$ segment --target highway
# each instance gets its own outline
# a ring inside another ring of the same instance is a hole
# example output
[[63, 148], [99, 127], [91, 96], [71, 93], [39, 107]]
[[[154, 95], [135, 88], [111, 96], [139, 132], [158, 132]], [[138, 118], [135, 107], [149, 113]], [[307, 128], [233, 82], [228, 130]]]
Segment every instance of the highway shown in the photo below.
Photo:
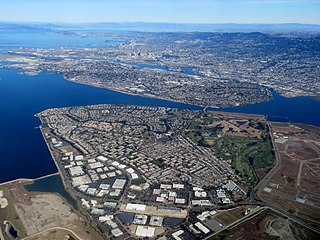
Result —
[[[273, 137], [271, 129], [271, 123], [267, 122], [269, 128], [269, 132], [273, 146], [275, 152], [276, 162], [274, 166], [265, 176], [251, 191], [249, 195], [249, 201], [245, 201], [239, 202], [233, 206], [252, 205], [257, 205], [262, 206], [259, 210], [264, 210], [269, 209], [286, 218], [298, 224], [319, 234], [320, 234], [320, 229], [311, 226], [301, 219], [292, 214], [289, 213], [281, 208], [280, 208], [269, 203], [264, 202], [257, 199], [257, 192], [262, 190], [265, 186], [271, 179], [275, 173], [279, 170], [280, 164], [280, 156]], [[234, 227], [242, 223], [251, 219], [261, 213], [263, 211], [256, 211], [252, 214], [250, 214], [227, 226], [221, 230], [210, 235], [205, 239], [208, 239], [223, 231]], [[291, 197], [290, 200], [296, 200]], [[280, 194], [286, 197], [285, 194]], [[316, 206], [317, 208], [320, 206]]]

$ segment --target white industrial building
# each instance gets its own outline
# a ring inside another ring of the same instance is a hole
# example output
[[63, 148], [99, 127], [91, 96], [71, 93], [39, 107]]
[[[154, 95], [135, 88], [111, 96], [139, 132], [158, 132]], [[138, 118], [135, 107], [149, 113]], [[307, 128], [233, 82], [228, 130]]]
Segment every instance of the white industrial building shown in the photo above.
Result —
[[81, 176], [72, 178], [72, 184], [75, 188], [77, 186], [86, 184], [91, 183], [91, 181], [88, 175], [83, 175], [85, 176]]
[[124, 233], [118, 228], [116, 228], [112, 230], [111, 233], [114, 237], [118, 237], [122, 235]]
[[155, 232], [155, 228], [153, 227], [147, 227], [141, 226], [137, 226], [136, 232], [135, 234], [140, 237], [154, 237]]
[[75, 177], [73, 176], [80, 176], [84, 174], [83, 170], [81, 166], [77, 166], [69, 168], [69, 171], [71, 175], [71, 176]]
[[194, 225], [205, 234], [209, 233], [211, 231], [201, 223], [199, 222], [195, 223]]
[[112, 186], [113, 189], [123, 189], [126, 182], [126, 180], [124, 179], [116, 179], [113, 185]]
[[95, 163], [88, 164], [88, 165], [90, 169], [94, 169], [104, 167], [104, 165], [100, 162], [93, 162]]
[[83, 160], [84, 158], [84, 156], [82, 155], [77, 155], [75, 158], [75, 160]]
[[185, 232], [183, 230], [179, 230], [175, 232], [172, 234], [172, 237], [176, 240], [181, 240], [183, 239], [179, 237]]
[[106, 157], [102, 156], [98, 156], [97, 159], [98, 160], [103, 161], [107, 161], [108, 159]]
[[132, 204], [128, 203], [126, 206], [126, 210], [130, 210], [141, 211], [145, 211], [146, 207], [146, 205], [142, 204]]

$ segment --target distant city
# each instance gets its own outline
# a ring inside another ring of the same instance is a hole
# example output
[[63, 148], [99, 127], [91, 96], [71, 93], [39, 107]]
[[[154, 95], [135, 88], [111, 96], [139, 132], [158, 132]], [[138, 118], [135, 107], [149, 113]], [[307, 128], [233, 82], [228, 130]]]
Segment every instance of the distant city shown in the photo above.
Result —
[[[320, 97], [320, 27], [316, 25], [292, 24], [249, 24], [245, 25], [227, 24], [104, 23], [90, 24], [0, 23], [0, 31], [4, 37], [0, 42], [0, 82], [5, 97], [16, 93], [17, 107], [10, 109], [10, 103], [4, 103], [1, 109], [6, 116], [28, 107], [29, 102], [22, 106], [20, 98], [24, 91], [11, 92], [18, 74], [31, 81], [37, 78], [45, 87], [56, 82], [46, 76], [60, 75], [70, 84], [88, 87], [93, 99], [97, 89], [113, 89], [89, 105], [67, 105], [63, 102], [57, 107], [46, 103], [37, 108], [39, 112], [28, 112], [29, 125], [21, 123], [20, 132], [26, 125], [38, 134], [56, 168], [50, 175], [32, 179], [21, 178], [0, 184], [0, 240], [9, 239], [70, 239], [74, 240], [127, 239], [191, 240], [204, 239], [318, 239], [320, 235], [320, 187], [320, 128], [307, 122], [289, 122], [286, 118], [272, 122], [266, 114], [236, 112], [235, 108], [255, 105], [263, 108], [263, 104], [274, 101], [275, 94], [291, 99], [307, 98], [317, 109]], [[135, 97], [130, 103], [122, 104], [121, 99], [108, 103], [112, 93], [116, 97], [136, 96], [145, 101], [141, 103]], [[57, 98], [78, 93], [76, 87], [73, 92], [57, 94]], [[34, 85], [34, 96], [43, 90]], [[18, 42], [8, 44], [13, 35]], [[48, 40], [37, 42], [39, 35]], [[29, 141], [17, 135], [17, 141]], [[35, 116], [40, 126], [33, 126]], [[320, 125], [316, 110], [316, 125]], [[152, 104], [142, 105], [148, 101], [156, 101]], [[46, 90], [59, 92], [59, 88]], [[0, 137], [1, 142], [9, 140]], [[30, 102], [39, 101], [32, 98]], [[156, 105], [165, 104], [169, 107]]]

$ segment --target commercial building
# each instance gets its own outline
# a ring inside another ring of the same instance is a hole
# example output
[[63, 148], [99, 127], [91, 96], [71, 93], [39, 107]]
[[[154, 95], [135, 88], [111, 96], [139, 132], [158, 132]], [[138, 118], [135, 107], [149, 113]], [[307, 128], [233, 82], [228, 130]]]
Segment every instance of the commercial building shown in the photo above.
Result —
[[126, 210], [130, 210], [141, 211], [145, 211], [146, 207], [146, 205], [142, 204], [132, 204], [128, 203], [126, 206]]
[[135, 234], [140, 237], [154, 237], [155, 232], [155, 228], [153, 227], [147, 227], [141, 226], [137, 226], [136, 232]]
[[112, 184], [112, 188], [117, 189], [123, 189], [126, 182], [126, 180], [124, 179], [116, 179], [113, 185]]

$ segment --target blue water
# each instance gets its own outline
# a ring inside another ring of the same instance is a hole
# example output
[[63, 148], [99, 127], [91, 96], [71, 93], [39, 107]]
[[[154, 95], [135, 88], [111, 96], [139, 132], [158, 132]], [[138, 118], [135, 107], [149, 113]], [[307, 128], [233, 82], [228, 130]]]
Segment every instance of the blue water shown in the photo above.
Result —
[[199, 74], [195, 72], [194, 71], [191, 67], [185, 66], [180, 66], [180, 68], [179, 70], [168, 68], [167, 66], [161, 65], [156, 65], [139, 62], [126, 62], [117, 60], [113, 62], [124, 64], [133, 66], [139, 68], [150, 68], [155, 69], [164, 70], [168, 72], [184, 73], [185, 74], [197, 76], [204, 76], [203, 74]]
[[[56, 107], [75, 106], [106, 103], [121, 104], [127, 104], [170, 107], [178, 108], [199, 109], [201, 108], [184, 104], [161, 100], [141, 97], [124, 94], [109, 90], [74, 83], [64, 80], [63, 75], [53, 75], [46, 73], [31, 77], [25, 75], [17, 74], [17, 70], [4, 68], [0, 70], [0, 110], [1, 114], [0, 123], [0, 161], [1, 165], [0, 172], [0, 182], [2, 182], [23, 177], [34, 178], [53, 173], [57, 171], [39, 129], [34, 128], [40, 125], [40, 121], [33, 115], [48, 108]], [[270, 102], [266, 103], [226, 109], [228, 111], [265, 114], [271, 116], [276, 116], [294, 122], [298, 122], [316, 125], [320, 126], [320, 102], [308, 97], [291, 98], [291, 99], [284, 98], [274, 93], [274, 100]]]
[[77, 204], [76, 202], [66, 190], [64, 186], [60, 176], [58, 175], [54, 175], [52, 176], [51, 176], [39, 179], [30, 184], [24, 186], [27, 191], [32, 192], [51, 192], [60, 194], [63, 197], [67, 200], [69, 204], [70, 204], [75, 208], [77, 208]]
[[118, 38], [102, 36], [89, 37], [71, 36], [67, 36], [60, 33], [48, 31], [24, 31], [8, 30], [0, 31], [0, 52], [14, 49], [22, 47], [23, 48], [47, 48], [70, 47], [107, 47], [111, 45], [105, 40], [112, 40], [112, 44], [119, 44], [124, 41]]
[[320, 126], [320, 102], [310, 97], [306, 97], [286, 98], [281, 96], [274, 91], [271, 91], [273, 95], [273, 101], [252, 105], [235, 107], [224, 109], [224, 111], [236, 112], [249, 113], [262, 114], [268, 116], [268, 120], [272, 121], [276, 121], [283, 122], [283, 121], [296, 123], [302, 123]]
[[[48, 108], [56, 107], [75, 106], [106, 103], [129, 104], [151, 106], [158, 106], [193, 109], [201, 109], [194, 106], [156, 99], [128, 95], [104, 89], [87, 86], [65, 81], [62, 75], [53, 75], [45, 73], [33, 77], [17, 74], [17, 70], [4, 68], [0, 69], [0, 182], [25, 177], [30, 179], [57, 172], [46, 145], [39, 130], [34, 127], [39, 127], [40, 121], [33, 115]], [[320, 102], [308, 97], [302, 97], [290, 99], [284, 98], [273, 92], [274, 100], [270, 102], [259, 104], [226, 109], [228, 111], [263, 114], [268, 115], [270, 120], [298, 122], [320, 126]], [[66, 36], [52, 32], [35, 32], [29, 31], [21, 32], [5, 30], [0, 32], [0, 51], [5, 52], [13, 48], [28, 47], [32, 48], [37, 47], [51, 48], [58, 47], [104, 47], [108, 38], [104, 37], [88, 37], [84, 38], [71, 36]], [[196, 74], [190, 69], [185, 69], [187, 74]], [[149, 65], [136, 65], [140, 67], [152, 67]]]
[[162, 100], [141, 97], [124, 94], [105, 89], [98, 88], [65, 81], [62, 75], [54, 75], [43, 73], [38, 76], [29, 77], [25, 75], [17, 74], [17, 70], [4, 68], [0, 70], [0, 111], [1, 115], [0, 120], [0, 182], [2, 182], [23, 177], [30, 178], [34, 178], [53, 173], [57, 171], [42, 137], [40, 130], [35, 128], [40, 125], [40, 121], [33, 115], [48, 108], [57, 107], [88, 105], [106, 103], [144, 105], [196, 109], [201, 109], [194, 106]]

